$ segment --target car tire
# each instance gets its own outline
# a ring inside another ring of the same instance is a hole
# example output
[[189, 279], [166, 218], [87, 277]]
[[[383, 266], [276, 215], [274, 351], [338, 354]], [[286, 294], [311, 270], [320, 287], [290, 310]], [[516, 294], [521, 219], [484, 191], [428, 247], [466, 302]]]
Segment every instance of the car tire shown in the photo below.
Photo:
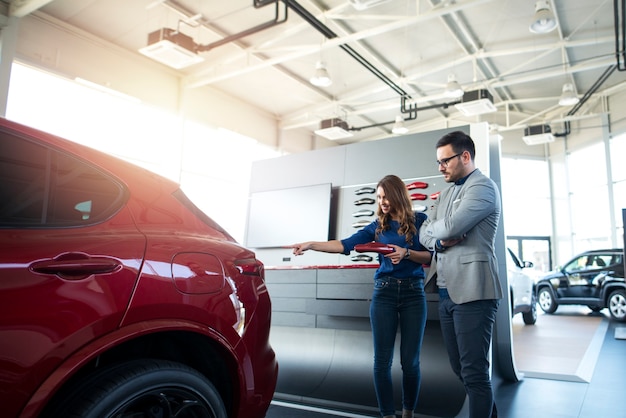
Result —
[[608, 309], [612, 318], [617, 321], [622, 322], [626, 322], [626, 291], [622, 289], [618, 289], [611, 293], [608, 299]]
[[558, 305], [553, 296], [552, 293], [548, 287], [542, 287], [539, 291], [537, 296], [539, 305], [544, 312], [549, 314], [554, 313], [557, 309]]
[[531, 301], [529, 310], [526, 312], [522, 312], [523, 321], [525, 325], [533, 325], [536, 323], [537, 317], [537, 300], [535, 295], [533, 294]]
[[186, 365], [170, 361], [154, 360], [139, 360], [120, 365], [98, 373], [97, 378], [90, 377], [80, 388], [78, 396], [73, 396], [71, 402], [64, 409], [62, 417], [71, 418], [101, 418], [142, 416], [147, 417], [170, 416], [192, 418], [227, 418], [225, 407], [219, 393], [215, 387], [206, 377]]

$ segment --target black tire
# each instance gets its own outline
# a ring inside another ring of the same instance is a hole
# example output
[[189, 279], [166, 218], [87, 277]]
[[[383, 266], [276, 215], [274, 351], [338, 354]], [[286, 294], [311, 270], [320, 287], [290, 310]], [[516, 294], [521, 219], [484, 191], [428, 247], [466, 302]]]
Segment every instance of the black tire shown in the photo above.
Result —
[[615, 320], [621, 322], [626, 322], [626, 291], [622, 289], [619, 289], [612, 292], [609, 296], [607, 306], [611, 316]]
[[530, 309], [526, 312], [522, 312], [523, 321], [525, 325], [533, 325], [536, 323], [537, 317], [537, 300], [535, 295], [533, 294], [530, 305]]
[[539, 291], [537, 297], [539, 305], [544, 312], [549, 314], [553, 313], [558, 309], [558, 305], [554, 298], [552, 293], [548, 287], [542, 287]]
[[138, 360], [114, 367], [98, 373], [97, 378], [89, 378], [80, 389], [78, 395], [68, 399], [69, 403], [64, 407], [63, 416], [69, 418], [107, 418], [142, 417], [146, 418], [157, 417], [204, 418], [227, 418], [225, 407], [219, 393], [211, 382], [204, 376], [188, 366], [175, 362], [159, 360]]

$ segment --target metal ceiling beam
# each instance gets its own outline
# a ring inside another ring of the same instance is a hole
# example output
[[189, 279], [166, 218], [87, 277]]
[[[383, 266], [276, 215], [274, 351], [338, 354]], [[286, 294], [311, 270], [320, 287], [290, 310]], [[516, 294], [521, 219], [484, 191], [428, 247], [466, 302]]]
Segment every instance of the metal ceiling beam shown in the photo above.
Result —
[[[434, 9], [420, 15], [393, 21], [368, 30], [358, 32], [345, 36], [338, 36], [337, 38], [329, 39], [322, 47], [322, 49], [337, 47], [341, 45], [386, 33], [390, 31], [396, 30], [430, 20], [461, 9], [493, 1], [495, 0], [469, 0], [458, 2], [447, 6]], [[315, 53], [320, 51], [320, 45], [311, 45], [310, 47], [274, 58], [266, 60], [258, 64], [250, 66], [226, 73], [217, 75], [209, 74], [215, 71], [213, 68], [206, 70], [195, 76], [190, 76], [185, 79], [185, 86], [191, 88], [199, 87], [221, 81], [252, 72]], [[241, 57], [245, 57], [244, 53]]]
[[9, 16], [21, 18], [35, 11], [49, 3], [54, 0], [14, 0], [10, 2], [9, 9]]
[[[500, 87], [533, 82], [539, 79], [544, 79], [554, 77], [559, 77], [565, 74], [563, 68], [556, 68], [549, 71], [543, 71], [538, 75], [528, 75], [516, 77], [510, 77], [505, 80], [493, 79], [495, 80], [486, 81], [487, 84], [493, 87]], [[578, 64], [571, 65], [567, 70], [568, 73], [574, 73], [593, 70], [599, 68], [605, 68], [615, 63], [614, 57], [607, 57], [605, 58], [600, 58], [591, 60]]]
[[[336, 102], [332, 102], [324, 105], [311, 108], [307, 112], [295, 113], [285, 116], [281, 125], [282, 129], [294, 129], [313, 125], [320, 120], [313, 120], [301, 121], [301, 119], [307, 115], [320, 113], [341, 105]], [[551, 77], [561, 77], [563, 74], [561, 69], [556, 69], [550, 72], [542, 72], [541, 74], [528, 76], [507, 78], [507, 80], [501, 80], [498, 78], [491, 80], [485, 80], [480, 84], [493, 84], [499, 86], [505, 86], [524, 83], [530, 83], [539, 79], [543, 79]], [[610, 67], [615, 62], [613, 57], [605, 58], [573, 66], [570, 69], [571, 72], [581, 72]], [[362, 115], [385, 110], [389, 110], [397, 106], [395, 101], [391, 100], [387, 102], [369, 106], [365, 109], [353, 112], [352, 115]], [[496, 103], [496, 106], [506, 106], [510, 104], [526, 102], [535, 102], [545, 100], [551, 100], [558, 101], [558, 98], [549, 98], [541, 97], [539, 98], [529, 98], [522, 101], [513, 99]], [[442, 94], [432, 96], [416, 98], [412, 100], [417, 104], [445, 100]], [[553, 108], [549, 108], [546, 113], [560, 107], [556, 106]], [[532, 119], [537, 118], [542, 113], [529, 117]], [[285, 122], [289, 120], [300, 120], [297, 122], [291, 123]]]

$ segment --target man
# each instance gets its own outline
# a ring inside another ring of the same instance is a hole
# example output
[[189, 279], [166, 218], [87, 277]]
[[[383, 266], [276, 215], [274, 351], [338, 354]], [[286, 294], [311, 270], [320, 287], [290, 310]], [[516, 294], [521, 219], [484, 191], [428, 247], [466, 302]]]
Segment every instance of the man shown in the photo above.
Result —
[[437, 165], [446, 182], [453, 185], [442, 191], [427, 219], [421, 226], [420, 239], [423, 245], [435, 253], [425, 284], [427, 291], [440, 293], [439, 314], [442, 333], [452, 368], [464, 385], [469, 401], [470, 418], [497, 418], [490, 376], [489, 351], [496, 313], [502, 294], [495, 254], [495, 238], [501, 210], [500, 196], [496, 184], [474, 167], [475, 147], [473, 140], [465, 133], [458, 131], [444, 135], [436, 144]]

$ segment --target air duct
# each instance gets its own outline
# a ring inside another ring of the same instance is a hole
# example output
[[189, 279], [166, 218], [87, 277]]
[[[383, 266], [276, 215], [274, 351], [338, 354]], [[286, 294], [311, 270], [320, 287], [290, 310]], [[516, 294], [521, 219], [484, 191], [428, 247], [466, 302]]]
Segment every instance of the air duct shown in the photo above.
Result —
[[152, 59], [176, 69], [181, 69], [203, 61], [203, 58], [196, 53], [198, 45], [194, 42], [192, 38], [176, 30], [168, 28], [163, 28], [148, 34], [148, 46], [139, 49], [139, 52]]
[[316, 134], [330, 140], [335, 140], [347, 138], [353, 136], [347, 123], [341, 119], [337, 118], [327, 119], [321, 121], [320, 125], [320, 129], [316, 130], [315, 133]]
[[547, 143], [554, 142], [555, 136], [552, 134], [550, 126], [546, 124], [542, 125], [538, 125], [530, 126], [525, 129], [523, 138], [524, 142], [528, 145], [534, 145], [543, 144]]
[[455, 107], [466, 116], [473, 116], [493, 112], [497, 110], [493, 102], [493, 97], [486, 88], [472, 91], [465, 92], [462, 97], [460, 103], [455, 104]]
[[[148, 35], [148, 46], [139, 49], [139, 52], [157, 61], [176, 69], [180, 69], [205, 60], [197, 53], [208, 51], [225, 44], [233, 42], [250, 35], [261, 31], [282, 23], [286, 21], [288, 16], [288, 1], [285, 1], [284, 12], [284, 16], [281, 17], [279, 0], [273, 0], [265, 2], [258, 0], [253, 3], [255, 7], [262, 7], [275, 2], [275, 15], [274, 19], [238, 33], [226, 37], [210, 44], [198, 44], [190, 37], [182, 33], [177, 29], [163, 28], [153, 32]], [[184, 15], [191, 17], [190, 13], [179, 6], [175, 10]], [[179, 21], [179, 26], [184, 21]]]

